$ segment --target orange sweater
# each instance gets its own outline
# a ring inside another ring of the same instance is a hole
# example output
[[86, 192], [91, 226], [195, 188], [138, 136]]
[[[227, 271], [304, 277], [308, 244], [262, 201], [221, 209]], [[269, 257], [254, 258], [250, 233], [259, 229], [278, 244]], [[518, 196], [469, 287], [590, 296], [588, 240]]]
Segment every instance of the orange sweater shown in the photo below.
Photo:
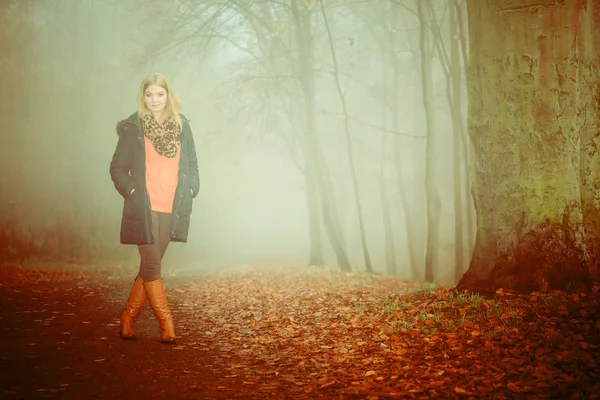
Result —
[[151, 209], [158, 212], [171, 213], [172, 211], [175, 194], [178, 182], [178, 174], [180, 154], [180, 146], [174, 158], [168, 158], [160, 155], [154, 148], [150, 140], [144, 136], [145, 143], [146, 163], [146, 184], [151, 204]]

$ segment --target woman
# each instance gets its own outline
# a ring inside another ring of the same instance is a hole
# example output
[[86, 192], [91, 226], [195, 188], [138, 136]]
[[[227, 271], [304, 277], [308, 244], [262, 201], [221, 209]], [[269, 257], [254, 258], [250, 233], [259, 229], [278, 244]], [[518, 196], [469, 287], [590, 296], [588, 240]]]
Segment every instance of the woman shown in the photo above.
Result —
[[179, 114], [181, 103], [165, 77], [159, 74], [152, 74], [144, 79], [139, 91], [137, 112], [117, 124], [118, 142], [110, 166], [111, 178], [116, 189], [124, 197], [124, 204], [120, 235], [121, 244], [137, 244], [141, 258], [140, 267], [121, 318], [120, 334], [123, 339], [134, 340], [133, 319], [139, 315], [147, 299], [160, 325], [162, 343], [173, 344], [176, 340], [173, 320], [168, 305], [161, 276], [161, 262], [170, 241], [186, 242], [192, 210], [192, 200], [199, 193], [199, 175], [194, 142], [189, 122], [183, 115]]

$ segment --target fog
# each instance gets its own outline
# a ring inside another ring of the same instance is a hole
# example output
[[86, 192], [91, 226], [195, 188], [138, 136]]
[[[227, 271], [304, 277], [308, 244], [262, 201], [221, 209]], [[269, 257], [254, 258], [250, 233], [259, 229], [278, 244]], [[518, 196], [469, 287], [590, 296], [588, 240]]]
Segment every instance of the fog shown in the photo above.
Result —
[[[184, 103], [182, 112], [191, 122], [199, 163], [201, 190], [194, 204], [188, 243], [171, 243], [164, 264], [170, 273], [202, 271], [240, 265], [307, 265], [310, 254], [309, 213], [306, 188], [305, 97], [298, 74], [301, 57], [297, 43], [293, 9], [297, 9], [311, 31], [318, 145], [330, 189], [352, 270], [366, 270], [344, 118], [350, 135], [366, 241], [374, 272], [387, 273], [384, 218], [391, 222], [398, 277], [411, 279], [409, 245], [414, 250], [418, 267], [424, 272], [427, 236], [426, 157], [427, 131], [421, 81], [420, 25], [415, 1], [324, 1], [328, 26], [319, 1], [260, 2], [101, 0], [0, 1], [0, 83], [3, 90], [0, 156], [0, 249], [3, 262], [20, 264], [73, 263], [88, 266], [137, 264], [137, 248], [118, 244], [123, 200], [114, 188], [107, 170], [117, 141], [115, 125], [135, 111], [139, 83], [152, 72], [165, 74]], [[425, 51], [431, 64], [433, 96], [436, 186], [440, 198], [439, 241], [435, 246], [434, 273], [436, 283], [455, 283], [454, 246], [455, 240], [453, 127], [448, 99], [448, 83], [439, 50], [449, 51], [451, 38], [446, 1], [439, 1], [429, 10], [442, 34], [438, 39], [430, 32]], [[321, 220], [321, 240], [326, 265], [336, 266], [336, 257]], [[463, 271], [467, 269], [472, 247], [466, 219], [460, 223], [465, 235]], [[467, 179], [462, 175], [464, 211], [473, 212]], [[336, 84], [332, 48], [335, 52], [339, 82], [346, 106], [345, 116]], [[466, 81], [461, 76], [462, 118], [466, 119]], [[389, 207], [389, 217], [383, 214], [382, 195]], [[397, 85], [392, 85], [393, 62], [396, 66]]]

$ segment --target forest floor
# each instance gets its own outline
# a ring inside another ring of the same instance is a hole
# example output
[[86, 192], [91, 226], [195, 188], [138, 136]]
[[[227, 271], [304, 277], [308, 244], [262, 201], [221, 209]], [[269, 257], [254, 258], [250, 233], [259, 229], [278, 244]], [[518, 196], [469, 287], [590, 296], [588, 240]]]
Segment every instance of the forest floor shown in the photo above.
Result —
[[360, 273], [346, 274], [325, 269], [305, 268], [240, 268], [165, 278], [166, 290], [174, 316], [178, 340], [175, 345], [160, 345], [158, 324], [147, 304], [136, 322], [137, 341], [124, 341], [119, 338], [119, 318], [135, 274], [135, 269], [101, 270], [1, 268], [0, 286], [0, 398], [5, 399], [311, 399], [482, 398], [505, 399], [600, 399], [600, 297], [598, 285], [588, 294], [563, 293], [519, 295], [498, 291], [494, 297], [487, 298], [431, 285], [408, 284], [385, 276]]

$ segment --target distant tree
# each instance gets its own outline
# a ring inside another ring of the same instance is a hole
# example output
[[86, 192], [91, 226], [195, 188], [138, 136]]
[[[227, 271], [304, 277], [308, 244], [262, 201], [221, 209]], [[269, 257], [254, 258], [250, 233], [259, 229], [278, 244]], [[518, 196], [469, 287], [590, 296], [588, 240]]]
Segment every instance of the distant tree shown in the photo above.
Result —
[[[473, 219], [472, 200], [469, 181], [470, 177], [467, 139], [463, 113], [463, 73], [467, 60], [461, 57], [462, 38], [461, 34], [462, 18], [462, 9], [458, 0], [448, 0], [436, 9], [432, 7], [426, 7], [430, 18], [428, 27], [432, 32], [439, 63], [444, 73], [446, 81], [446, 97], [448, 102], [452, 124], [452, 148], [453, 160], [452, 164], [454, 207], [454, 268], [456, 283], [460, 280], [465, 269], [465, 252], [472, 247], [473, 229]], [[449, 34], [444, 34], [442, 29], [447, 29]]]
[[427, 138], [426, 151], [426, 179], [425, 183], [426, 189], [427, 221], [427, 240], [425, 270], [425, 280], [432, 283], [434, 279], [433, 258], [439, 243], [439, 233], [441, 202], [437, 188], [436, 163], [435, 110], [432, 83], [432, 56], [430, 52], [430, 34], [428, 26], [430, 18], [428, 7], [430, 7], [429, 0], [418, 0], [417, 5], [417, 12], [420, 24], [419, 44], [420, 52], [420, 62], [423, 104], [425, 109]]
[[344, 115], [343, 122], [350, 168], [353, 186], [353, 193], [356, 205], [358, 217], [361, 243], [366, 268], [368, 272], [374, 272], [371, 261], [368, 246], [363, 214], [363, 206], [361, 202], [361, 198], [358, 180], [356, 170], [355, 155], [350, 132], [347, 101], [340, 83], [340, 74], [335, 46], [326, 11], [322, 0], [318, 0], [322, 14], [329, 43], [330, 52], [333, 64], [333, 75], [338, 96], [339, 96], [342, 113]]

